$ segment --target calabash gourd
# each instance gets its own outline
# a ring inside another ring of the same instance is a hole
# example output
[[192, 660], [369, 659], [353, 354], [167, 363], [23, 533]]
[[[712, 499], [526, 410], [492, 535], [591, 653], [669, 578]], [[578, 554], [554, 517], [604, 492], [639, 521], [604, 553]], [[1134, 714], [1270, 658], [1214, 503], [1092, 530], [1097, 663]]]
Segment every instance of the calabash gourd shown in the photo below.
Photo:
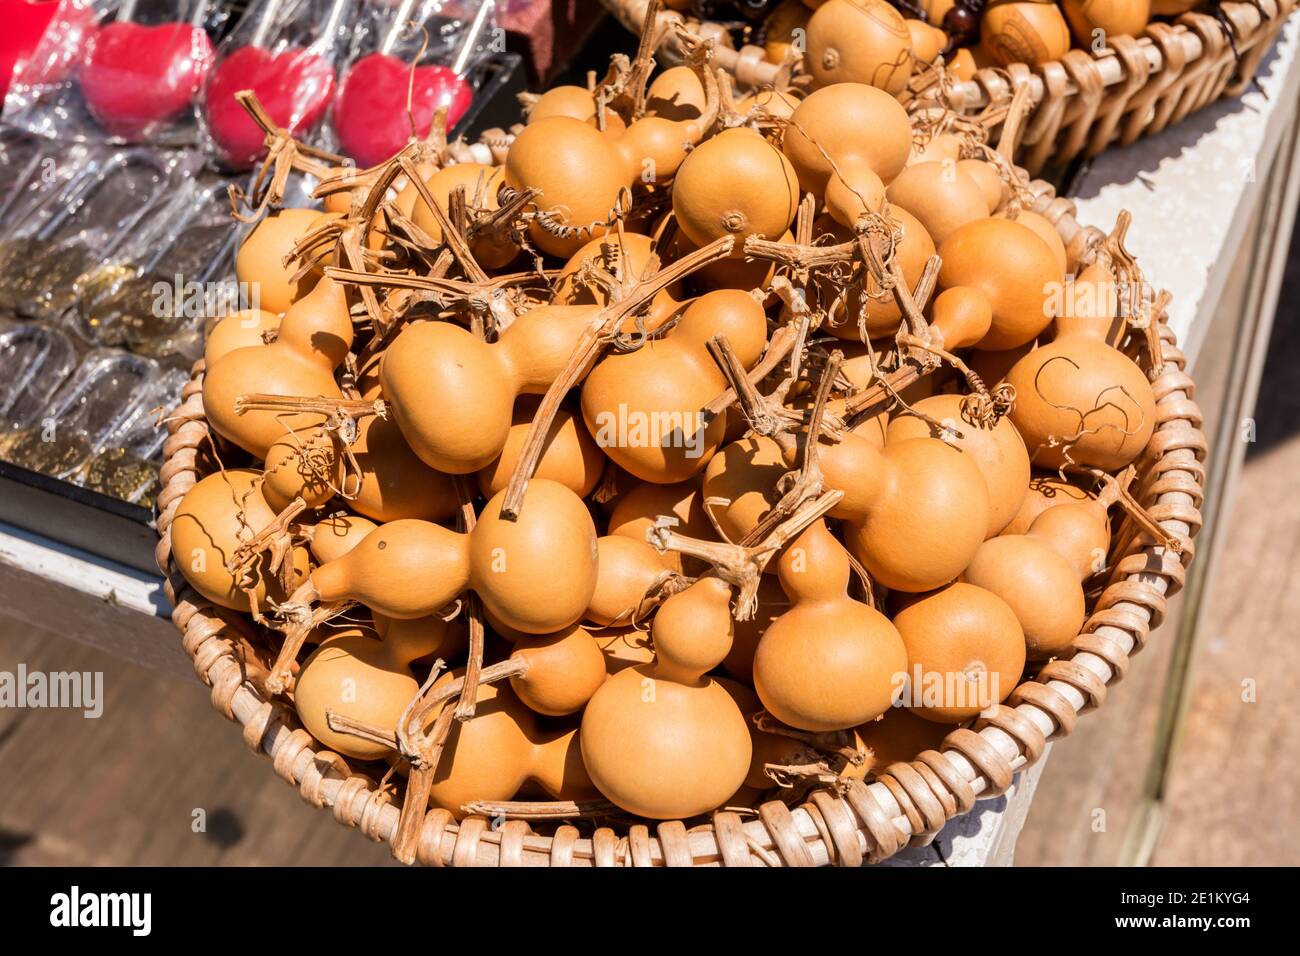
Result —
[[647, 542], [622, 534], [600, 536], [597, 541], [598, 567], [595, 590], [583, 619], [600, 627], [631, 624], [636, 620], [647, 593], [657, 584], [667, 579], [671, 573], [665, 562], [665, 556]]
[[768, 711], [781, 722], [804, 731], [827, 731], [847, 729], [875, 718], [889, 709], [907, 665], [907, 653], [895, 627], [880, 612], [848, 596], [851, 567], [843, 548], [819, 519], [784, 550], [778, 564], [779, 581], [791, 600], [791, 608], [769, 625], [758, 644], [753, 664], [754, 688]]
[[294, 687], [294, 704], [303, 726], [319, 741], [344, 756], [362, 760], [378, 760], [390, 755], [395, 751], [377, 742], [329, 728], [327, 714], [332, 713], [359, 720], [395, 732], [402, 713], [415, 697], [420, 687], [410, 663], [428, 653], [431, 645], [424, 635], [402, 631], [380, 640], [374, 634], [358, 628], [349, 628], [326, 637], [301, 666]]
[[983, 709], [1006, 698], [1018, 683], [1025, 664], [1025, 641], [1019, 622], [1008, 604], [991, 592], [967, 583], [958, 582], [914, 599], [892, 619], [906, 647], [908, 680], [908, 704], [917, 716], [943, 724], [957, 723], [976, 716]]
[[743, 241], [751, 235], [774, 241], [783, 235], [794, 220], [800, 196], [794, 170], [782, 152], [754, 130], [733, 127], [711, 137], [689, 153], [677, 173], [672, 192], [672, 206], [679, 230], [699, 248], [726, 235], [736, 239], [732, 257], [743, 258]]
[[1117, 312], [1115, 281], [1106, 267], [1097, 263], [1085, 269], [1067, 291], [1065, 313], [1057, 318], [1053, 340], [1022, 357], [1005, 378], [1016, 390], [1017, 399], [1010, 416], [1027, 444], [1034, 465], [1054, 469], [1071, 462], [1114, 473], [1134, 461], [1150, 441], [1156, 422], [1155, 399], [1149, 380], [1135, 362], [1109, 344], [1106, 337]]
[[[525, 507], [516, 522], [500, 518], [501, 494], [490, 499], [471, 534], [461, 534], [430, 522], [406, 518], [381, 525], [341, 558], [317, 567], [290, 600], [299, 604], [355, 600], [393, 619], [423, 617], [445, 606], [466, 588], [473, 588], [493, 615], [517, 631], [535, 634], [551, 633], [576, 623], [585, 611], [595, 590], [597, 553], [594, 523], [581, 499], [560, 484], [542, 479], [531, 482], [525, 495]], [[556, 567], [567, 570], [563, 578], [555, 574]]]
[[848, 82], [869, 84], [891, 95], [902, 92], [912, 72], [912, 35], [899, 12], [883, 0], [828, 0], [816, 9], [807, 26], [805, 62], [819, 87]]
[[1151, 0], [1062, 0], [1061, 8], [1075, 38], [1081, 47], [1091, 48], [1096, 41], [1099, 30], [1101, 37], [1126, 36], [1137, 38], [1143, 34], [1151, 15]]
[[1081, 582], [1104, 569], [1110, 541], [1107, 508], [1110, 497], [1065, 502], [1042, 511], [1023, 534], [1004, 535], [988, 540], [978, 549], [961, 578], [1001, 597], [1015, 613], [1024, 633], [1028, 659], [1042, 660], [1055, 656], [1068, 647], [1083, 627], [1086, 611]]
[[885, 194], [891, 204], [902, 207], [915, 216], [935, 243], [940, 245], [960, 226], [988, 217], [988, 200], [983, 188], [975, 180], [960, 169], [955, 161], [931, 161], [909, 164], [889, 185]]
[[[249, 595], [259, 609], [267, 607], [269, 601], [282, 601], [287, 594], [279, 576], [271, 573], [269, 554], [256, 555], [245, 575], [237, 577], [226, 566], [251, 537], [274, 522], [276, 514], [261, 495], [261, 472], [249, 469], [227, 469], [202, 478], [183, 497], [172, 520], [171, 533], [172, 556], [176, 566], [189, 584], [205, 598], [222, 607], [245, 612], [251, 611]], [[288, 568], [288, 585], [291, 590], [305, 579], [309, 567], [306, 549], [292, 547], [284, 559]]]
[[[581, 497], [589, 495], [600, 480], [606, 464], [605, 456], [593, 440], [576, 412], [563, 404], [551, 422], [542, 455], [534, 472], [534, 476], [559, 482]], [[477, 483], [482, 494], [487, 498], [506, 488], [517, 465], [541, 399], [535, 396], [521, 396], [516, 402], [506, 443], [498, 457], [489, 465], [478, 472]]]
[[1035, 474], [1030, 480], [1025, 498], [1013, 519], [1003, 530], [1002, 534], [1024, 534], [1040, 513], [1055, 505], [1072, 502], [1081, 502], [1094, 498], [1094, 494], [1082, 486], [1078, 479], [1068, 476], [1064, 479], [1054, 474]]
[[[499, 208], [499, 190], [503, 180], [502, 167], [471, 163], [457, 163], [440, 169], [424, 180], [431, 196], [447, 211], [452, 191], [463, 188], [467, 204], [487, 213]], [[476, 260], [483, 268], [492, 270], [504, 268], [520, 254], [520, 247], [513, 242], [492, 233], [471, 237], [470, 249]], [[406, 198], [412, 208], [411, 217], [414, 223], [427, 233], [435, 244], [442, 241], [442, 230], [437, 218], [412, 186], [407, 186], [410, 193]]]
[[680, 819], [706, 812], [720, 805], [741, 786], [749, 772], [752, 755], [751, 737], [745, 720], [730, 693], [706, 674], [724, 659], [731, 643], [730, 587], [716, 577], [706, 577], [661, 604], [651, 627], [656, 656], [652, 664], [632, 666], [614, 675], [592, 696], [583, 714], [580, 739], [584, 763], [593, 782], [605, 797], [628, 812], [652, 819]]
[[[868, 338], [878, 338], [894, 334], [901, 324], [902, 313], [893, 295], [881, 297], [878, 283], [869, 275], [865, 281], [866, 297], [858, 284], [850, 287], [844, 295], [825, 278], [816, 280], [822, 295], [830, 303], [829, 320], [822, 328], [843, 340], [863, 342], [858, 320], [865, 310], [865, 330]], [[895, 255], [906, 281], [914, 286], [937, 248], [923, 225], [908, 210], [892, 205], [888, 211], [889, 218], [901, 228], [902, 238], [895, 248]], [[828, 217], [821, 217], [815, 225], [834, 242], [848, 241], [852, 236], [850, 231]]]
[[241, 244], [236, 253], [235, 270], [238, 281], [246, 288], [257, 290], [259, 307], [273, 313], [284, 313], [297, 301], [309, 292], [320, 278], [319, 270], [311, 270], [295, 281], [294, 277], [298, 270], [298, 264], [284, 264], [287, 258], [300, 238], [336, 215], [309, 209], [287, 208], [269, 213], [253, 229]]
[[209, 422], [219, 434], [263, 460], [272, 445], [292, 430], [321, 424], [324, 416], [314, 413], [283, 413], [271, 410], [252, 410], [237, 415], [235, 406], [240, 396], [259, 393], [281, 396], [342, 398], [333, 374], [346, 357], [353, 342], [353, 328], [343, 287], [329, 278], [322, 278], [309, 293], [293, 303], [282, 319], [276, 339], [271, 343], [240, 348], [223, 355], [207, 369], [203, 384], [204, 408]]
[[[867, 84], [851, 82], [827, 86], [812, 93], [795, 109], [784, 135], [782, 147], [797, 176], [800, 189], [821, 198], [826, 196], [830, 180], [837, 177], [850, 193], [862, 182], [872, 185], [875, 180], [862, 176], [862, 171], [868, 171], [883, 184], [889, 184], [906, 165], [912, 146], [911, 124], [903, 107], [888, 93]], [[844, 211], [830, 213], [844, 225], [853, 225], [854, 218], [843, 221]], [[872, 136], [861, 136], [862, 129], [872, 129]]]
[[[931, 590], [955, 579], [966, 566], [989, 528], [989, 489], [973, 458], [933, 438], [912, 438], [888, 443], [882, 451], [865, 438], [849, 431], [838, 444], [823, 443], [818, 452], [826, 487], [845, 491], [845, 497], [828, 513], [846, 520], [842, 528], [846, 547], [878, 582], [892, 589], [911, 592]], [[794, 465], [796, 447], [787, 441], [782, 448], [788, 464]]]
[[[527, 782], [534, 782], [556, 800], [583, 800], [598, 797], [586, 773], [580, 753], [577, 729], [541, 730], [533, 713], [519, 700], [511, 687], [493, 683], [480, 683], [477, 690], [475, 715], [466, 721], [454, 721], [429, 791], [431, 801], [458, 817], [465, 815], [465, 806], [473, 801], [502, 801], [511, 799]], [[435, 688], [463, 676], [463, 668], [446, 673], [434, 683]]]
[[634, 352], [607, 355], [588, 375], [581, 389], [582, 415], [597, 445], [619, 466], [642, 480], [668, 484], [685, 480], [703, 469], [725, 438], [725, 415], [707, 419], [700, 409], [725, 389], [728, 384], [707, 351], [707, 343], [714, 335], [724, 335], [732, 343], [741, 364], [748, 368], [758, 361], [766, 342], [766, 319], [763, 309], [751, 295], [733, 290], [719, 290], [697, 298], [665, 336], [650, 340]]
[[507, 155], [504, 171], [505, 184], [516, 190], [537, 189], [536, 208], [572, 230], [550, 230], [535, 222], [528, 229], [531, 241], [547, 253], [568, 257], [595, 235], [603, 234], [621, 193], [640, 180], [663, 183], [672, 179], [686, 158], [686, 145], [699, 143], [705, 131], [702, 117], [676, 121], [657, 116], [645, 116], [622, 130], [600, 131], [583, 120], [560, 114], [531, 119], [516, 138]]
[[596, 306], [547, 306], [524, 313], [489, 345], [458, 324], [440, 321], [417, 322], [404, 327], [385, 351], [380, 370], [381, 387], [398, 427], [417, 456], [432, 468], [451, 474], [468, 474], [489, 466], [504, 450], [514, 421], [514, 405], [519, 394], [543, 394], [564, 368], [585, 327], [599, 314]]
[[936, 437], [946, 441], [973, 459], [983, 475], [989, 491], [989, 506], [986, 538], [999, 534], [1017, 513], [1027, 493], [1030, 476], [1029, 458], [1024, 443], [1008, 417], [1001, 417], [991, 428], [973, 421], [963, 413], [963, 395], [937, 395], [915, 403], [915, 411], [959, 432], [959, 438], [948, 429], [937, 435], [923, 418], [904, 412], [890, 423], [887, 436], [888, 443], [919, 437]]
[[511, 686], [522, 703], [538, 713], [550, 716], [560, 716], [574, 713], [581, 709], [607, 678], [604, 653], [589, 632], [577, 625], [549, 635], [524, 636], [514, 642], [514, 650], [509, 657], [523, 668], [523, 672], [510, 677]]
[[753, 530], [779, 500], [777, 484], [789, 470], [779, 445], [771, 438], [752, 434], [725, 446], [708, 462], [702, 487], [704, 506], [714, 523], [729, 541], [738, 542]]
[[1018, 63], [1034, 66], [1060, 59], [1070, 48], [1070, 31], [1057, 4], [1033, 2], [1033, 0], [1015, 0], [987, 7], [981, 20], [980, 37], [980, 51], [998, 66], [1007, 66]]
[[209, 368], [220, 358], [237, 349], [266, 344], [268, 334], [272, 338], [279, 328], [280, 318], [278, 314], [261, 309], [237, 311], [218, 320], [207, 333], [204, 351], [205, 366]]
[[976, 288], [987, 296], [992, 306], [992, 325], [987, 334], [975, 345], [979, 349], [1002, 350], [1022, 345], [1037, 337], [1053, 320], [1052, 293], [1062, 287], [1064, 276], [1059, 264], [1048, 245], [1030, 228], [1012, 220], [985, 217], [956, 228], [937, 249], [942, 261], [938, 284], [942, 290], [965, 286]]
[[376, 523], [366, 518], [346, 513], [341, 513], [321, 518], [311, 525], [309, 540], [309, 550], [313, 559], [318, 563], [324, 563], [341, 557], [357, 545], [363, 538], [377, 527]]

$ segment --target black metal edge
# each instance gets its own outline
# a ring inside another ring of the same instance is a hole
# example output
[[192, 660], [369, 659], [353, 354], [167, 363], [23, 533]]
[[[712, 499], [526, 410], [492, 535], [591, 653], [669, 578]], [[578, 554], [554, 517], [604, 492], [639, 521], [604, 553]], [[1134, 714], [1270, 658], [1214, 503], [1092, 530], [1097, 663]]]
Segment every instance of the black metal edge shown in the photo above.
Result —
[[154, 558], [157, 536], [150, 510], [0, 460], [0, 521], [149, 574], [158, 574]]

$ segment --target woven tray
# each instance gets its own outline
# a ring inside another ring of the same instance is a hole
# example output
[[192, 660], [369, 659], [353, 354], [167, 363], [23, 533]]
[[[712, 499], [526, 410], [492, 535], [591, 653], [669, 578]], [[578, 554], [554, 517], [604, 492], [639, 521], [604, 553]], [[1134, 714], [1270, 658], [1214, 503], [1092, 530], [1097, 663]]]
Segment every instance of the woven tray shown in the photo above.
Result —
[[[973, 80], [956, 84], [949, 94], [952, 107], [972, 114], [1009, 101], [1019, 86], [1028, 86], [1033, 109], [1020, 138], [1015, 160], [1035, 176], [1046, 164], [1063, 165], [1077, 158], [1095, 156], [1113, 143], [1128, 144], [1145, 135], [1155, 134], [1223, 96], [1238, 96], [1250, 84], [1261, 60], [1295, 7], [1297, 0], [1226, 1], [1221, 3], [1222, 23], [1210, 14], [1193, 12], [1181, 15], [1172, 23], [1152, 22], [1141, 38], [1113, 37], [1103, 54], [1073, 48], [1061, 60], [1031, 67], [1019, 63], [1005, 69], [980, 69]], [[776, 85], [782, 67], [767, 60], [763, 47], [747, 45], [736, 51], [729, 33], [718, 24], [706, 23], [667, 10], [656, 19], [663, 38], [658, 58], [667, 64], [679, 61], [681, 53], [671, 26], [677, 21], [695, 34], [716, 40], [716, 61], [735, 76], [743, 88]], [[640, 33], [649, 0], [601, 0], [629, 30]]]
[[[496, 828], [486, 816], [470, 816], [458, 821], [442, 808], [426, 811], [415, 842], [414, 863], [443, 866], [767, 866], [856, 865], [885, 859], [905, 846], [926, 844], [950, 819], [971, 809], [976, 800], [1003, 794], [1016, 774], [1039, 759], [1047, 742], [1070, 734], [1079, 716], [1099, 707], [1165, 613], [1166, 600], [1181, 588], [1199, 526], [1206, 443], [1185, 360], [1160, 314], [1161, 367], [1153, 370], [1147, 350], [1140, 353], [1154, 384], [1157, 423], [1131, 491], [1156, 521], [1183, 545], [1179, 556], [1154, 545], [1126, 519], [1117, 523], [1109, 581], [1070, 650], [1045, 666], [972, 727], [950, 731], [938, 750], [877, 770], [872, 783], [849, 779], [841, 794], [819, 789], [795, 809], [777, 800], [762, 805], [753, 819], [725, 810], [689, 830], [679, 821], [632, 826], [625, 835], [603, 827], [584, 837], [574, 826], [562, 825], [550, 836], [535, 833], [527, 822], [513, 819]], [[249, 677], [269, 646], [248, 617], [212, 605], [194, 591], [172, 564], [169, 529], [183, 495], [201, 478], [201, 454], [212, 442], [202, 403], [203, 360], [199, 361], [169, 420], [160, 479], [157, 557], [182, 643], [218, 711], [241, 726], [244, 740], [253, 751], [270, 757], [276, 773], [317, 808], [329, 808], [340, 823], [361, 830], [369, 839], [394, 843], [401, 805], [372, 779], [353, 771], [343, 757], [320, 748], [286, 704], [263, 697]], [[1077, 223], [1073, 203], [1056, 197], [1049, 183], [1030, 182], [1035, 209], [1055, 224], [1073, 261], [1087, 260], [1103, 233]]]

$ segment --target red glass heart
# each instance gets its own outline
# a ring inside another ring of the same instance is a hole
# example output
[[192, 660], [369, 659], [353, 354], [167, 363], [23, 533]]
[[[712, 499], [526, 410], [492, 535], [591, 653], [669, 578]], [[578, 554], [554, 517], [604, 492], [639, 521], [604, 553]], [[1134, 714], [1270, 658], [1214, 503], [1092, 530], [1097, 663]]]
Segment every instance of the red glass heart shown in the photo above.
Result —
[[[409, 64], [392, 55], [373, 53], [358, 60], [347, 74], [334, 107], [334, 124], [343, 152], [353, 157], [361, 168], [370, 167], [388, 159], [406, 145], [412, 135], [412, 125], [406, 109], [411, 69]], [[465, 80], [444, 65], [416, 67], [411, 102], [416, 137], [427, 136], [431, 128], [435, 111], [444, 104], [448, 109], [448, 127], [453, 126], [467, 110], [472, 100], [472, 91]]]
[[27, 59], [35, 49], [58, 6], [58, 2], [43, 2], [31, 3], [26, 0], [0, 0], [0, 21], [6, 24], [7, 29], [0, 37], [0, 100], [5, 96], [17, 62]]
[[264, 134], [234, 98], [234, 94], [244, 89], [252, 89], [277, 126], [285, 127], [295, 136], [312, 129], [323, 116], [333, 96], [335, 79], [333, 68], [327, 59], [299, 48], [287, 48], [277, 53], [256, 46], [245, 46], [234, 51], [213, 69], [206, 93], [205, 114], [212, 137], [228, 163], [246, 167], [265, 155]]
[[153, 125], [172, 118], [185, 109], [200, 88], [214, 55], [205, 31], [187, 24], [173, 23], [149, 27], [129, 22], [117, 22], [105, 25], [89, 43], [80, 71], [82, 94], [93, 117], [111, 134], [129, 139], [141, 138]]
[[[88, 37], [97, 27], [93, 8], [68, 6], [61, 13], [59, 0], [0, 0], [0, 22], [7, 28], [0, 36], [0, 102], [4, 97], [11, 82], [21, 71], [24, 83], [34, 85], [57, 84], [67, 79]], [[43, 62], [34, 63], [29, 59], [41, 44], [48, 28], [52, 35], [41, 51]]]

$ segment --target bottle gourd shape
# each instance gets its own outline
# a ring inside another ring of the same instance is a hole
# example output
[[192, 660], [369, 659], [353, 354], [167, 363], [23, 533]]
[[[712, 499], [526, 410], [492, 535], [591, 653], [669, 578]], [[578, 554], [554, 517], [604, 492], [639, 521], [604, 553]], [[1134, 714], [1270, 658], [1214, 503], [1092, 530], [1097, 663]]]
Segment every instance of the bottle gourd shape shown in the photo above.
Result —
[[779, 581], [791, 601], [791, 608], [770, 624], [759, 641], [753, 664], [754, 687], [767, 710], [777, 719], [797, 729], [820, 732], [847, 729], [875, 718], [889, 710], [907, 668], [907, 653], [899, 633], [883, 614], [848, 595], [851, 567], [844, 549], [819, 519], [786, 548], [778, 562]]
[[757, 362], [766, 343], [766, 319], [762, 307], [746, 292], [722, 290], [701, 296], [687, 308], [676, 326], [662, 338], [648, 340], [637, 351], [605, 357], [588, 376], [581, 391], [583, 417], [592, 436], [613, 462], [644, 481], [671, 483], [686, 480], [704, 468], [725, 439], [726, 416], [718, 416], [707, 422], [700, 409], [724, 390], [728, 384], [707, 351], [706, 344], [714, 335], [725, 335], [734, 347], [739, 361], [747, 369]]
[[652, 663], [629, 667], [613, 675], [592, 697], [584, 711], [581, 734], [582, 756], [592, 780], [604, 796], [627, 812], [653, 819], [685, 818], [712, 810], [733, 795], [747, 777], [753, 752], [747, 721], [726, 689], [706, 674], [723, 661], [731, 645], [730, 587], [718, 578], [706, 577], [663, 602], [651, 626], [656, 658]]

